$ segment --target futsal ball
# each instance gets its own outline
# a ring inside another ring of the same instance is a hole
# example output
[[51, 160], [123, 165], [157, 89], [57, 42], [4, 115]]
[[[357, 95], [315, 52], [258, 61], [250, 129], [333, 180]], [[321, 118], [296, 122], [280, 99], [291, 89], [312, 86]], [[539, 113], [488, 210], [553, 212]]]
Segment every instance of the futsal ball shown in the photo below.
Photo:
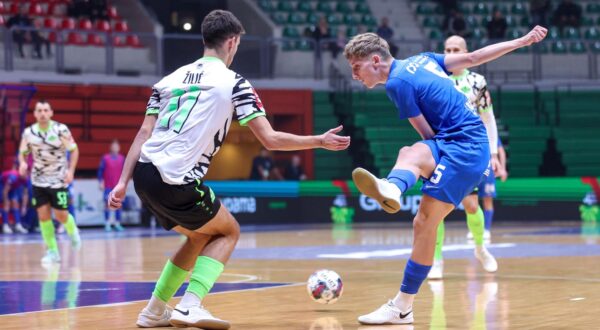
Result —
[[310, 297], [315, 301], [322, 304], [333, 304], [341, 297], [343, 290], [343, 284], [340, 276], [332, 270], [323, 269], [315, 272], [308, 278], [307, 285], [307, 290]]

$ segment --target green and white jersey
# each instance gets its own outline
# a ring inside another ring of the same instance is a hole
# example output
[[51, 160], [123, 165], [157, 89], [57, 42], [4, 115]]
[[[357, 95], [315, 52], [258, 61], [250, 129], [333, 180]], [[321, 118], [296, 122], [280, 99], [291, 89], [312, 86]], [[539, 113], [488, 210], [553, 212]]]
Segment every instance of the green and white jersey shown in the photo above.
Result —
[[486, 128], [490, 147], [491, 154], [498, 154], [498, 135], [496, 122], [491, 101], [486, 95], [487, 91], [487, 83], [483, 75], [470, 71], [465, 69], [461, 75], [457, 76], [451, 75], [450, 77], [454, 82], [456, 88], [466, 96], [478, 115], [480, 116]]
[[31, 170], [31, 177], [32, 185], [45, 188], [66, 188], [67, 186], [64, 181], [68, 168], [67, 151], [72, 151], [77, 147], [67, 126], [58, 122], [50, 121], [48, 128], [46, 130], [42, 130], [37, 123], [30, 126], [25, 129], [22, 135], [22, 139], [24, 142], [25, 149], [19, 151], [23, 154], [31, 153], [33, 158], [33, 162]]
[[250, 83], [240, 75], [231, 70], [219, 59], [212, 57], [204, 57], [191, 64], [183, 66], [154, 85], [153, 92], [147, 106], [146, 115], [157, 115], [157, 120], [152, 135], [142, 146], [140, 161], [153, 163], [158, 169], [164, 182], [173, 185], [179, 185], [189, 183], [204, 177], [213, 158], [219, 150], [224, 141], [231, 123], [235, 119], [243, 126], [256, 117], [266, 115], [260, 98]]

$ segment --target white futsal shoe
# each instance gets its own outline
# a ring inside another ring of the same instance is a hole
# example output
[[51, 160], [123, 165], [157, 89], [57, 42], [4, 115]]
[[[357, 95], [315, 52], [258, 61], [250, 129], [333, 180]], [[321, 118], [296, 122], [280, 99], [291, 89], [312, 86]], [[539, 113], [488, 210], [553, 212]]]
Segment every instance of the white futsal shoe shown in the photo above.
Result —
[[429, 272], [427, 278], [430, 280], [441, 280], [443, 277], [443, 260], [434, 260], [433, 263], [432, 267]]
[[362, 168], [355, 168], [352, 173], [353, 180], [360, 192], [369, 197], [375, 199], [384, 210], [388, 213], [395, 213], [400, 211], [400, 200], [401, 192], [399, 188], [385, 179], [379, 179], [368, 171]]
[[161, 315], [157, 315], [150, 312], [146, 307], [139, 313], [138, 318], [136, 324], [139, 327], [143, 328], [164, 327], [171, 327], [170, 320], [173, 310], [170, 306], [166, 306], [165, 311]]
[[498, 268], [498, 264], [496, 260], [492, 254], [488, 251], [486, 247], [482, 245], [483, 246], [476, 246], [474, 252], [475, 257], [479, 260], [485, 270], [486, 271], [491, 273], [496, 272]]
[[171, 315], [170, 324], [176, 327], [195, 327], [210, 330], [225, 330], [230, 328], [230, 323], [227, 321], [219, 319], [211, 315], [209, 311], [202, 306], [196, 306], [189, 308], [185, 308], [178, 304]]
[[6, 224], [3, 224], [2, 230], [4, 234], [13, 234], [13, 231], [9, 224], [5, 223]]
[[42, 256], [41, 263], [44, 264], [48, 264], [59, 263], [61, 259], [59, 253], [56, 251], [51, 250], [47, 250], [47, 251], [43, 258]]
[[358, 317], [358, 322], [362, 324], [373, 325], [401, 324], [412, 324], [414, 320], [412, 309], [406, 313], [402, 313], [399, 308], [395, 306], [391, 300], [384, 304], [372, 313], [364, 315]]
[[17, 223], [15, 226], [15, 231], [22, 234], [27, 234], [28, 232], [28, 230], [27, 229], [23, 227], [21, 223]]

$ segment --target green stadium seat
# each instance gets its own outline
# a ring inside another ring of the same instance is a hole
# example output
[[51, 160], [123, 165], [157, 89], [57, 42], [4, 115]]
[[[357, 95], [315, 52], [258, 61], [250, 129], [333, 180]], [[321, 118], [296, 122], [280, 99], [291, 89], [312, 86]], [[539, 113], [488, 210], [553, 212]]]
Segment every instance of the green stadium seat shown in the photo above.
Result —
[[531, 21], [529, 15], [525, 15], [523, 16], [522, 17], [520, 23], [521, 26], [526, 27], [530, 27], [531, 23]]
[[473, 31], [472, 37], [475, 39], [481, 39], [485, 37], [486, 35], [486, 33], [484, 29], [480, 28], [474, 28]]
[[429, 38], [433, 40], [438, 40], [443, 38], [443, 36], [442, 32], [438, 29], [432, 29], [429, 34]]
[[549, 52], [548, 42], [542, 42], [531, 46], [533, 50], [537, 53], [546, 54]]
[[474, 6], [473, 11], [474, 14], [484, 15], [488, 15], [490, 12], [489, 8], [486, 3], [479, 2]]
[[[327, 16], [327, 21], [329, 25], [337, 26], [338, 25], [342, 24], [343, 20], [341, 14], [330, 14], [328, 15]], [[336, 34], [332, 34], [333, 37]]]
[[350, 38], [358, 34], [358, 27], [356, 26], [348, 26], [346, 30], [347, 37]]
[[362, 14], [366, 14], [370, 13], [370, 9], [367, 3], [361, 2], [359, 3], [357, 3], [355, 7], [355, 12], [361, 13]]
[[316, 13], [312, 12], [314, 13], [309, 13], [307, 16], [307, 23], [314, 25], [318, 23], [319, 17]]
[[579, 39], [580, 37], [579, 30], [573, 27], [567, 27], [563, 32], [563, 37], [569, 39]]
[[594, 21], [592, 17], [588, 16], [584, 16], [583, 18], [582, 16], [582, 26], [592, 26], [594, 25]]
[[514, 52], [518, 54], [528, 54], [530, 52], [530, 48], [532, 47], [523, 47], [516, 49]]
[[302, 24], [306, 23], [306, 18], [305, 14], [297, 12], [293, 12], [288, 15], [288, 23], [293, 24]]
[[596, 3], [588, 3], [586, 7], [586, 12], [588, 13], [595, 14], [600, 13], [600, 4]]
[[550, 39], [560, 39], [560, 34], [559, 29], [555, 26], [551, 26], [548, 30], [548, 32], [547, 37]]
[[591, 44], [590, 49], [595, 53], [600, 53], [600, 41], [596, 41]]
[[276, 7], [273, 1], [267, 0], [260, 0], [259, 3], [259, 7], [260, 5], [261, 9], [267, 12], [272, 12], [276, 10]]
[[291, 40], [284, 40], [282, 45], [282, 49], [285, 51], [290, 51], [295, 50], [295, 42]]
[[465, 19], [467, 26], [471, 28], [479, 27], [480, 26], [479, 21], [476, 17], [476, 16], [471, 15], [467, 15]]
[[508, 6], [502, 5], [504, 4], [500, 4], [498, 5], [493, 5], [492, 8], [491, 12], [493, 12], [495, 10], [500, 10], [500, 12], [504, 15], [508, 15], [509, 11], [507, 7]]
[[596, 24], [597, 25], [599, 25], [600, 27], [600, 15], [597, 19]]
[[[419, 3], [416, 8], [416, 13], [420, 15], [428, 15], [433, 14], [433, 7], [427, 4]], [[356, 7], [357, 12], [359, 9], [359, 3]]]
[[292, 26], [285, 26], [283, 30], [283, 36], [286, 37], [295, 38], [300, 37], [300, 33], [299, 33], [297, 28]]
[[338, 1], [336, 7], [336, 12], [344, 13], [344, 14], [353, 12], [353, 11], [348, 2], [344, 1]]
[[554, 54], [566, 54], [567, 52], [567, 48], [566, 46], [562, 41], [558, 40], [553, 42], [551, 47], [553, 55]]
[[325, 13], [329, 13], [333, 12], [333, 9], [330, 3], [328, 2], [318, 2], [317, 5], [317, 10]]
[[354, 26], [359, 24], [360, 20], [356, 15], [352, 14], [345, 14], [344, 17], [344, 24], [348, 25], [349, 26]]
[[313, 6], [312, 8], [311, 2], [307, 1], [299, 1], [297, 6], [297, 10], [302, 12], [306, 12], [309, 13], [313, 11]]
[[439, 41], [437, 44], [436, 48], [436, 52], [440, 53], [444, 53], [445, 47], [445, 42], [443, 41]]
[[287, 14], [282, 12], [275, 12], [271, 14], [271, 19], [277, 24], [285, 24], [287, 21]]
[[298, 50], [305, 51], [309, 51], [313, 50], [313, 44], [307, 40], [305, 39], [301, 39], [296, 42], [296, 49]]
[[586, 52], [586, 47], [584, 43], [580, 41], [575, 41], [571, 42], [569, 50], [572, 53], [577, 54], [581, 54]]
[[480, 26], [485, 27], [487, 26], [488, 22], [490, 22], [492, 18], [491, 15], [484, 15], [486, 16], [482, 16], [480, 22], [481, 22]]
[[459, 3], [461, 4], [458, 4], [458, 10], [465, 15], [467, 15], [471, 14], [471, 6], [467, 4], [463, 3]]
[[423, 19], [422, 25], [427, 28], [440, 28], [441, 26], [440, 20], [435, 16], [428, 16]]
[[508, 38], [515, 39], [520, 37], [524, 35], [523, 31], [521, 29], [515, 28], [514, 29], [510, 29], [508, 32]]
[[516, 2], [518, 3], [514, 3], [511, 7], [511, 13], [515, 15], [528, 15], [527, 11], [525, 7], [522, 2]]
[[589, 28], [585, 30], [585, 38], [589, 40], [596, 40], [600, 39], [600, 30], [597, 28], [592, 26], [592, 27]]
[[375, 18], [370, 14], [365, 14], [362, 18], [362, 23], [368, 26], [373, 26], [377, 25], [377, 22]]
[[293, 12], [295, 9], [293, 5], [290, 1], [279, 1], [277, 8], [280, 11], [289, 12]]
[[510, 15], [508, 15], [505, 17], [507, 24], [507, 26], [510, 27], [516, 27], [518, 25], [517, 20], [514, 16]]

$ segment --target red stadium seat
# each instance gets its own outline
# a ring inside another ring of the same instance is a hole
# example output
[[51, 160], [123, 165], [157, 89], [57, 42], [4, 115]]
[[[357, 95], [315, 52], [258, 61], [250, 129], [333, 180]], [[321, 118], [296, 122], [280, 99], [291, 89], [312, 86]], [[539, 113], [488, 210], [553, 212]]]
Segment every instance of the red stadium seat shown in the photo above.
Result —
[[122, 37], [120, 36], [113, 36], [112, 41], [113, 48], [114, 47], [124, 47], [126, 45]]
[[6, 13], [7, 9], [4, 4], [4, 2], [0, 2], [0, 15]]
[[4, 16], [0, 15], [0, 26], [4, 26], [5, 24]]
[[129, 28], [127, 22], [123, 21], [117, 21], [114, 26], [115, 31], [120, 32], [129, 32]]
[[91, 20], [87, 19], [82, 19], [79, 21], [78, 28], [81, 30], [92, 30], [93, 26]]
[[15, 2], [11, 2], [9, 6], [9, 10], [8, 12], [12, 15], [18, 14], [19, 12], [19, 5]]
[[43, 14], [42, 8], [40, 4], [38, 3], [30, 3], [29, 6], [29, 15], [34, 16], [42, 16]]
[[104, 32], [109, 32], [111, 31], [111, 27], [109, 22], [105, 20], [99, 20], [97, 21], [96, 22], [96, 30]]
[[118, 14], [117, 10], [115, 6], [109, 6], [108, 9], [108, 15], [110, 19], [118, 19], [121, 17]]
[[141, 44], [138, 36], [136, 35], [127, 35], [126, 40], [126, 44], [127, 46], [137, 48], [141, 47]]
[[103, 46], [104, 44], [103, 40], [102, 39], [99, 35], [93, 33], [89, 33], [87, 36], [87, 41], [85, 42], [89, 45], [94, 46]]
[[56, 23], [54, 19], [51, 17], [46, 17], [43, 24], [44, 28], [53, 29], [56, 27]]
[[79, 45], [83, 44], [83, 40], [81, 35], [79, 33], [75, 32], [70, 32], [68, 35], [67, 40], [67, 44], [75, 45]]
[[56, 43], [57, 41], [57, 33], [53, 31], [48, 34], [48, 41], [52, 43]]
[[61, 25], [61, 29], [75, 29], [75, 20], [72, 18], [64, 18], [62, 21]]

